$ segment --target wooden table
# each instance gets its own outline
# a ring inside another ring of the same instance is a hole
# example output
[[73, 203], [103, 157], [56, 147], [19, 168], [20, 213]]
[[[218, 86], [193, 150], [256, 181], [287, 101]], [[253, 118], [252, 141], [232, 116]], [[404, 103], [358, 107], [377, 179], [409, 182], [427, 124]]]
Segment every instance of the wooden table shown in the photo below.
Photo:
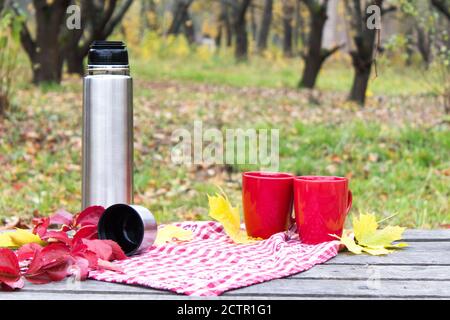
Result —
[[[227, 292], [219, 299], [367, 299], [422, 299], [427, 298], [450, 299], [450, 230], [436, 230], [432, 231], [418, 230], [408, 230], [405, 234], [405, 240], [409, 243], [410, 247], [385, 256], [352, 255], [347, 253], [342, 253], [324, 264], [316, 266], [305, 272], [287, 278], [275, 280], [252, 286]], [[12, 293], [8, 292], [0, 292], [0, 299], [99, 299], [103, 300], [108, 299], [186, 299], [187, 297], [174, 294], [169, 292], [133, 286], [92, 281], [73, 283], [68, 281], [43, 285], [33, 285], [27, 282], [24, 289]]]

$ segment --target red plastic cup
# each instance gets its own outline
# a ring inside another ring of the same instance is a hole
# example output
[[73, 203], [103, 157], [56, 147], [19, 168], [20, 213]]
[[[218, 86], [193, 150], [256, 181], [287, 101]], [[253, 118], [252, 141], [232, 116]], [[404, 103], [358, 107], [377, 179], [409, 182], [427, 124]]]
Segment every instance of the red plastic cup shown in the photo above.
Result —
[[337, 239], [330, 236], [330, 234], [342, 235], [345, 219], [352, 205], [352, 194], [348, 186], [349, 182], [347, 178], [330, 176], [302, 176], [294, 178], [294, 200], [295, 214], [297, 227], [301, 241], [306, 244], [316, 244]]
[[257, 237], [266, 239], [276, 233], [286, 231], [290, 225], [293, 203], [293, 184], [294, 176], [287, 173], [257, 172], [246, 172], [242, 174], [242, 196], [244, 213], [244, 217], [247, 234], [252, 237]]

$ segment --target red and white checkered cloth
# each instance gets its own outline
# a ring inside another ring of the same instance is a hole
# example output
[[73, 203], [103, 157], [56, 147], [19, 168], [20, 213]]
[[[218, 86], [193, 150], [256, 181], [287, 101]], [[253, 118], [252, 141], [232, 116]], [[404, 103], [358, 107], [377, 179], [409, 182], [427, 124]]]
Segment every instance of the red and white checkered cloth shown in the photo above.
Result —
[[193, 231], [194, 239], [188, 242], [180, 243], [172, 243], [150, 248], [144, 253], [116, 263], [124, 270], [124, 274], [117, 273], [106, 270], [94, 271], [90, 273], [89, 278], [102, 281], [129, 284], [173, 291], [182, 294], [197, 296], [217, 296], [226, 291], [288, 276], [309, 269], [317, 264], [323, 263], [337, 255], [339, 246], [338, 241], [327, 242], [316, 245], [306, 245], [299, 242], [297, 233], [287, 232], [275, 234], [269, 239], [250, 244], [234, 244], [225, 233], [220, 223], [210, 221], [208, 222], [186, 222], [174, 224], [180, 227]]

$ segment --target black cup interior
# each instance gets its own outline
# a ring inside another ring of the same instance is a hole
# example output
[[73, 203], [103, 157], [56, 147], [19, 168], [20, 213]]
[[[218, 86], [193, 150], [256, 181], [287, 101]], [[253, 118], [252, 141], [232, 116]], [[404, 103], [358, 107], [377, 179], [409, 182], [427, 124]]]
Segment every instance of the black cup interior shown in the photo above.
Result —
[[117, 242], [126, 255], [132, 254], [141, 245], [144, 235], [144, 226], [139, 214], [134, 209], [127, 205], [123, 204], [116, 204], [106, 209], [99, 221], [98, 230], [99, 238], [111, 240]]

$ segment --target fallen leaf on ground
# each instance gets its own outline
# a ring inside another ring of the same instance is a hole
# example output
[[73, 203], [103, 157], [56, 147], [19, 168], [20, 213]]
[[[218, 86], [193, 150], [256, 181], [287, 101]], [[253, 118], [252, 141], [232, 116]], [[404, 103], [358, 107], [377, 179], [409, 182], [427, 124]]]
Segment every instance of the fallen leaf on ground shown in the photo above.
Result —
[[25, 223], [21, 218], [15, 217], [16, 218], [12, 218], [12, 220], [3, 226], [0, 226], [0, 231], [11, 230], [13, 230], [17, 228], [26, 229], [30, 228], [30, 226]]
[[5, 248], [17, 249], [26, 244], [32, 243], [36, 243], [40, 245], [44, 245], [47, 243], [42, 240], [39, 236], [34, 234], [30, 231], [22, 229], [16, 229], [16, 231], [7, 232], [0, 234], [0, 247]]
[[22, 288], [24, 284], [23, 280], [21, 278], [19, 263], [16, 254], [12, 251], [8, 249], [2, 248], [4, 249], [0, 249], [0, 289], [10, 291], [15, 289]]
[[343, 245], [351, 252], [355, 254], [360, 254], [363, 252], [373, 255], [383, 255], [391, 253], [393, 248], [402, 248], [409, 245], [406, 243], [392, 243], [395, 241], [402, 239], [402, 235], [406, 228], [395, 226], [388, 226], [378, 231], [378, 224], [374, 215], [370, 214], [360, 214], [359, 218], [355, 217], [353, 219], [353, 233], [347, 231], [340, 237], [332, 235], [340, 240]]
[[55, 281], [60, 281], [67, 277], [69, 273], [69, 268], [74, 264], [74, 260], [71, 256], [69, 247], [62, 243], [52, 243], [40, 251], [36, 251], [35, 255], [24, 277], [29, 281], [36, 284], [43, 284]]
[[163, 227], [158, 230], [157, 237], [154, 243], [154, 245], [162, 245], [168, 243], [179, 241], [189, 241], [193, 239], [193, 235], [192, 231], [188, 230], [175, 226], [171, 225], [168, 225]]
[[210, 217], [216, 220], [223, 225], [224, 229], [226, 233], [235, 243], [242, 244], [251, 243], [260, 240], [248, 236], [245, 230], [240, 229], [240, 222], [239, 207], [233, 207], [225, 195], [216, 194], [215, 196], [208, 196], [209, 208], [209, 213]]
[[111, 240], [100, 240], [96, 239], [92, 240], [86, 239], [81, 239], [82, 243], [86, 245], [88, 249], [96, 254], [98, 258], [104, 260], [108, 261], [117, 260], [123, 260], [127, 258], [120, 246], [115, 242]]
[[75, 225], [78, 226], [82, 227], [88, 225], [98, 225], [98, 222], [100, 218], [105, 210], [105, 208], [101, 206], [92, 206], [87, 208], [78, 214], [75, 218]]
[[98, 269], [101, 269], [108, 270], [116, 272], [121, 273], [123, 274], [124, 272], [123, 268], [111, 262], [105, 260], [99, 259], [98, 260]]

